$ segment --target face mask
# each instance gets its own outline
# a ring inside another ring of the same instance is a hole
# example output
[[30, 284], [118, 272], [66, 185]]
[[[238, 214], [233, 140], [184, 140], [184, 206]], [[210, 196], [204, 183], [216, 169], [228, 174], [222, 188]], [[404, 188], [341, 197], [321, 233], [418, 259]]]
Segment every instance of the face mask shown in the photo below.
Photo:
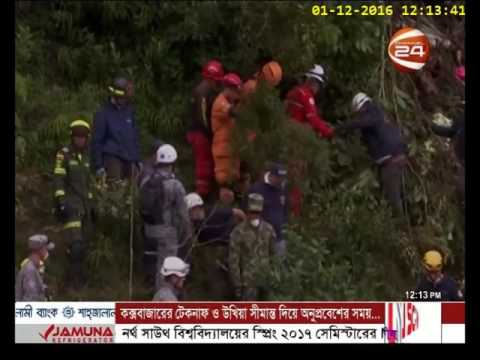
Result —
[[260, 219], [252, 219], [254, 220], [250, 220], [250, 224], [254, 227], [258, 227], [260, 223]]

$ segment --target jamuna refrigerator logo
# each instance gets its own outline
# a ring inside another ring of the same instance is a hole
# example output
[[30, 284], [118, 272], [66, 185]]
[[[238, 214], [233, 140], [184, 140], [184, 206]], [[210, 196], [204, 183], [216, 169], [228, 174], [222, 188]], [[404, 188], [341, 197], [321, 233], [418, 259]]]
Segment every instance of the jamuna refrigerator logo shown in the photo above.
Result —
[[386, 320], [387, 325], [386, 330], [386, 336], [389, 343], [401, 343], [404, 339], [415, 331], [419, 329], [419, 314], [416, 307], [411, 303], [387, 303]]
[[110, 326], [79, 326], [57, 325], [51, 324], [44, 331], [39, 333], [40, 337], [46, 342], [61, 343], [109, 343], [113, 342], [113, 333]]

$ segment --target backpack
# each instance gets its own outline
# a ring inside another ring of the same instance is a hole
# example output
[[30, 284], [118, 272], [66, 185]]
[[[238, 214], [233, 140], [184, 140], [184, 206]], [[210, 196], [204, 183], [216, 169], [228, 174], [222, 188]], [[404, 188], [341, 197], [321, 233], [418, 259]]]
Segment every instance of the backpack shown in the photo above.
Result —
[[165, 177], [155, 172], [144, 179], [140, 185], [139, 200], [139, 208], [142, 219], [147, 223], [151, 225], [160, 225], [164, 223], [163, 215], [165, 196], [164, 181], [170, 178], [169, 177]]

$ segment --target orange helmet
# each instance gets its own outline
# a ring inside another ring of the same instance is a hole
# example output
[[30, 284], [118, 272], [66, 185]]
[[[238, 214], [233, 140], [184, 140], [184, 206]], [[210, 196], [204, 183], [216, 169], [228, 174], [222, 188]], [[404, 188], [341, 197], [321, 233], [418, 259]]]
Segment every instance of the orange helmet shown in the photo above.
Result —
[[270, 61], [262, 67], [261, 74], [260, 76], [269, 84], [274, 87], [278, 85], [282, 79], [282, 69], [279, 63], [275, 61]]

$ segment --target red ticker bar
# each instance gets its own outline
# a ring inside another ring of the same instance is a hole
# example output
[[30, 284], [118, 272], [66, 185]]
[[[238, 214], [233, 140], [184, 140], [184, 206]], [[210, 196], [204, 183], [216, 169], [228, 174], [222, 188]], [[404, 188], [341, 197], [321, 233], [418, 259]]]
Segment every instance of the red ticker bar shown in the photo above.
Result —
[[215, 324], [223, 323], [242, 324], [246, 323], [269, 324], [384, 324], [385, 314], [385, 303], [355, 303], [297, 302], [265, 302], [261, 303], [245, 302], [230, 302], [226, 303], [218, 302], [194, 303], [190, 302], [174, 303], [115, 303], [115, 310], [116, 324], [149, 324], [153, 323], [180, 324], [208, 323]]
[[442, 324], [465, 324], [465, 302], [451, 302], [449, 303], [442, 303]]

